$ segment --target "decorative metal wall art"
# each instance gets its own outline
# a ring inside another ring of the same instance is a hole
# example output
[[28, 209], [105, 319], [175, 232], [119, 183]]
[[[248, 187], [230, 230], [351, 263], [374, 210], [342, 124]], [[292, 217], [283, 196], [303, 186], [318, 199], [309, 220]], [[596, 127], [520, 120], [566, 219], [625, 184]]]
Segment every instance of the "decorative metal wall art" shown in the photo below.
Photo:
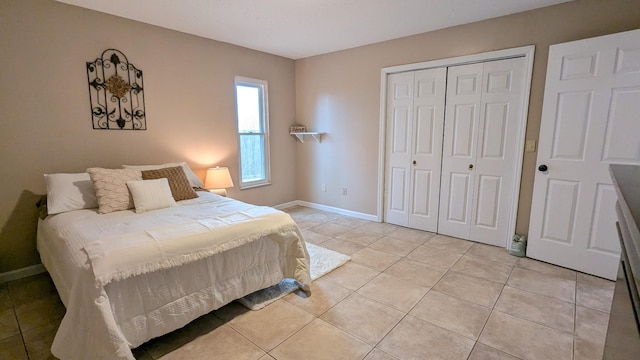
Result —
[[146, 120], [143, 88], [143, 76], [142, 71], [131, 64], [123, 53], [115, 49], [106, 49], [95, 61], [86, 63], [89, 89], [93, 128], [111, 130], [146, 130]]

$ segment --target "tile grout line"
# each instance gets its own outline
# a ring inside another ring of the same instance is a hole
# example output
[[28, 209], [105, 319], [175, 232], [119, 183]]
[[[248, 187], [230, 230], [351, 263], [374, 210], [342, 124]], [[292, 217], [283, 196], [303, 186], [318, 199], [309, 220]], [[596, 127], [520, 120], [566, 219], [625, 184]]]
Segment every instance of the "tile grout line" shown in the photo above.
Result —
[[[392, 307], [387, 304], [382, 303], [375, 299], [372, 299], [362, 294], [358, 293], [358, 290], [364, 287], [395, 264], [404, 259], [406, 259], [407, 254], [402, 256], [396, 255], [400, 257], [398, 259], [381, 271], [371, 268], [366, 265], [354, 262], [359, 265], [378, 272], [378, 274], [366, 282], [355, 290], [349, 295], [346, 298], [335, 304], [329, 309], [322, 314], [327, 313], [331, 309], [338, 305], [341, 302], [352, 296], [357, 293], [358, 295], [363, 297], [369, 300], [384, 306], [400, 311], [398, 308]], [[386, 354], [387, 353], [377, 347], [389, 336], [389, 334], [402, 322], [424, 297], [428, 294], [432, 287], [430, 287], [421, 298], [406, 312], [402, 311], [404, 313], [398, 322], [386, 332], [382, 338], [376, 342], [376, 344], [372, 346], [371, 350], [366, 354], [364, 358], [370, 354], [376, 349]], [[382, 234], [376, 233], [370, 235], [378, 236], [382, 235], [371, 243], [363, 247], [363, 249], [367, 248], [375, 250], [380, 251], [370, 247], [370, 245], [389, 235], [395, 231], [395, 230], [387, 234]], [[335, 327], [342, 331], [358, 339], [364, 343], [370, 345], [368, 342], [337, 327]], [[330, 239], [345, 241], [350, 241], [347, 239], [338, 239], [336, 235], [335, 237], [330, 237]], [[364, 225], [363, 224], [349, 231], [354, 230]], [[424, 245], [423, 243], [417, 247]], [[335, 325], [329, 323], [330, 325], [335, 326]], [[382, 251], [380, 252], [387, 253]], [[427, 239], [425, 242], [429, 240]], [[326, 280], [330, 282], [330, 280]], [[318, 319], [321, 317], [317, 317]], [[394, 238], [393, 236], [390, 237]]]
[[11, 305], [13, 315], [18, 327], [19, 334], [20, 336], [26, 357], [29, 360], [30, 358], [29, 352], [24, 337], [24, 333], [16, 311], [16, 305], [13, 298], [9, 283], [11, 283], [12, 282], [8, 282], [6, 285], [7, 290], [7, 294], [9, 298]]
[[[383, 342], [385, 338], [387, 338], [390, 333], [411, 313], [416, 307], [431, 291], [440, 281], [444, 276], [451, 271], [455, 273], [456, 271], [452, 269], [456, 264], [462, 260], [465, 255], [468, 255], [473, 258], [477, 258], [497, 263], [502, 264], [501, 262], [486, 258], [479, 255], [478, 256], [474, 256], [470, 254], [467, 254], [473, 245], [469, 247], [463, 252], [458, 254], [462, 255], [449, 267], [448, 267], [444, 274], [435, 282], [433, 286], [429, 287], [429, 288], [421, 298], [413, 305], [409, 311], [405, 312], [403, 317], [392, 327], [374, 347], [375, 348]], [[471, 350], [472, 352], [478, 342], [480, 335], [478, 335], [478, 339], [472, 339], [451, 330], [442, 327], [427, 320], [428, 323], [441, 329], [454, 334], [459, 335], [470, 340], [474, 341], [474, 345]], [[415, 250], [415, 249], [408, 253], [402, 256], [396, 261], [379, 273], [382, 274], [392, 266], [398, 262], [403, 259], [408, 259], [407, 256]], [[436, 247], [429, 246], [427, 242], [439, 234], [435, 234], [416, 247], [416, 249], [421, 246], [426, 246], [440, 250], [444, 250]], [[514, 265], [509, 266], [510, 268], [509, 277], [515, 266], [515, 262]], [[492, 307], [490, 308], [492, 313], [498, 299], [497, 298]], [[488, 321], [489, 317], [488, 316], [480, 333], [481, 334], [484, 329], [484, 327]], [[506, 283], [506, 280], [504, 285], [502, 283], [502, 288], [499, 296], [497, 297], [499, 298], [503, 290]], [[359, 289], [363, 287], [368, 283], [374, 279], [375, 277], [360, 287]], [[391, 235], [393, 232], [382, 237], [388, 236], [397, 239]], [[465, 299], [461, 299], [457, 297], [453, 296], [455, 298], [473, 303]], [[369, 243], [365, 248], [371, 248]], [[370, 299], [372, 300], [379, 303], [376, 299]], [[338, 239], [343, 240], [348, 241], [348, 239]], [[359, 264], [366, 267], [368, 267], [363, 264]], [[380, 303], [380, 304], [388, 306], [388, 305]], [[467, 275], [462, 273], [461, 273], [463, 275]], [[370, 298], [364, 296], [368, 299]], [[470, 356], [471, 352], [470, 353], [468, 356]], [[372, 244], [376, 242], [374, 241]], [[474, 244], [477, 242], [473, 242]], [[423, 319], [417, 318], [421, 320]], [[495, 349], [499, 351], [501, 350]], [[377, 241], [380, 239], [376, 240]], [[404, 239], [399, 239], [402, 240]], [[409, 240], [404, 240], [407, 241]], [[469, 240], [464, 240], [467, 241]], [[382, 250], [377, 250], [380, 251]], [[485, 280], [487, 279], [482, 279]]]
[[578, 276], [576, 271], [575, 276], [574, 297], [574, 301], [573, 305], [574, 309], [574, 317], [572, 335], [572, 350], [571, 359], [573, 360], [575, 359], [576, 347], [576, 331], [577, 321], [578, 299]]
[[[270, 353], [275, 349], [307, 327], [316, 320], [322, 321], [332, 326], [353, 338], [357, 339], [368, 345], [370, 345], [367, 342], [354, 335], [347, 332], [340, 328], [321, 319], [320, 316], [326, 313], [336, 306], [341, 302], [352, 296], [361, 288], [377, 277], [379, 274], [374, 277], [355, 290], [344, 288], [351, 292], [350, 294], [339, 302], [330, 307], [318, 316], [313, 313], [314, 319], [309, 322], [299, 329], [295, 331], [288, 336], [270, 350], [267, 351], [240, 333], [234, 328], [230, 326], [233, 330], [237, 332], [246, 339], [268, 354], [270, 356], [276, 358]], [[309, 228], [308, 230], [321, 235], [328, 237], [328, 239], [323, 242], [333, 239], [342, 241], [344, 239], [337, 239], [336, 235], [332, 236], [328, 236], [325, 234], [321, 234], [314, 231]], [[313, 227], [322, 225], [334, 221], [332, 220], [326, 221]], [[363, 225], [359, 225], [348, 230], [351, 231]], [[342, 286], [331, 281], [326, 280], [337, 286], [343, 287]], [[304, 309], [296, 307], [310, 314], [309, 312]], [[366, 354], [368, 355], [375, 347], [374, 345], [371, 350]], [[277, 301], [285, 301], [283, 297]], [[357, 264], [363, 266], [365, 265], [359, 264]], [[372, 269], [376, 271], [378, 270]], [[290, 304], [294, 306], [296, 305]]]
[[490, 313], [482, 328], [478, 337], [477, 343], [480, 343], [491, 348], [499, 351], [513, 356], [519, 359], [522, 359], [518, 356], [510, 353], [501, 349], [496, 349], [486, 344], [480, 342], [480, 338], [485, 329], [487, 325], [489, 320], [494, 313], [500, 311], [495, 310], [495, 308], [502, 295], [507, 284], [516, 266], [517, 260], [512, 267], [507, 278], [500, 291], [500, 293], [496, 299], [496, 300], [490, 309], [491, 309]]
[[[400, 324], [405, 319], [409, 316], [411, 311], [416, 308], [416, 307], [429, 293], [433, 288], [444, 276], [449, 271], [451, 267], [449, 267], [445, 273], [435, 282], [433, 286], [430, 286], [423, 296], [407, 311], [403, 311], [403, 315], [398, 322], [395, 323], [393, 327], [387, 331], [381, 339], [374, 345], [372, 349], [369, 353], [373, 352], [374, 348], [387, 354], [378, 347]], [[408, 260], [412, 260], [407, 258], [408, 255], [421, 246], [423, 246], [431, 239], [438, 234], [430, 237], [420, 244], [414, 249], [407, 254], [403, 255], [397, 260], [392, 264], [387, 267], [377, 275], [359, 288], [359, 289], [363, 287], [381, 274], [382, 274], [391, 267], [403, 259]], [[388, 234], [383, 236], [372, 243], [364, 247], [369, 248], [376, 250], [369, 246], [374, 243], [387, 236], [392, 237], [390, 238], [399, 239], [391, 235], [395, 230]], [[385, 306], [396, 309], [394, 307], [390, 307], [388, 304], [384, 304], [375, 299], [371, 299], [368, 297], [358, 293], [361, 296], [363, 296], [368, 299]], [[457, 335], [460, 335], [456, 333], [432, 323], [427, 322], [432, 325], [440, 328], [446, 331], [451, 332]], [[462, 256], [455, 262], [457, 263], [462, 257]], [[359, 264], [366, 267], [368, 267], [363, 264]], [[414, 318], [416, 316], [410, 315]], [[407, 239], [403, 241], [408, 241]], [[376, 269], [371, 269], [376, 271]], [[468, 251], [468, 249], [464, 252]], [[454, 263], [452, 266], [456, 264]], [[358, 291], [356, 290], [354, 293]], [[417, 318], [421, 320], [423, 319]], [[474, 345], [475, 347], [475, 340]]]

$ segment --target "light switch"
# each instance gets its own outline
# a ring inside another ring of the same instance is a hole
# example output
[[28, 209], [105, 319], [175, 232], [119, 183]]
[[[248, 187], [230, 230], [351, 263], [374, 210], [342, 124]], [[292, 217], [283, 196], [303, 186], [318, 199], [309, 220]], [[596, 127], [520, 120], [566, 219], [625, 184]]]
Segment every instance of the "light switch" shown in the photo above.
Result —
[[526, 142], [526, 146], [525, 148], [526, 152], [535, 152], [536, 150], [536, 140], [527, 140]]

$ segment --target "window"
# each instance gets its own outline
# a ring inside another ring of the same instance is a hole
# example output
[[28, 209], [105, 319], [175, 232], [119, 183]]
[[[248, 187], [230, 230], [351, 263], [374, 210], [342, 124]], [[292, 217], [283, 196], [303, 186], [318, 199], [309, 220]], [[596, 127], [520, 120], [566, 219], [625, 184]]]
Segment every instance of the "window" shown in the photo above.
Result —
[[270, 184], [269, 147], [268, 124], [268, 110], [267, 81], [239, 77], [235, 77], [236, 110], [240, 163], [240, 189], [245, 188]]

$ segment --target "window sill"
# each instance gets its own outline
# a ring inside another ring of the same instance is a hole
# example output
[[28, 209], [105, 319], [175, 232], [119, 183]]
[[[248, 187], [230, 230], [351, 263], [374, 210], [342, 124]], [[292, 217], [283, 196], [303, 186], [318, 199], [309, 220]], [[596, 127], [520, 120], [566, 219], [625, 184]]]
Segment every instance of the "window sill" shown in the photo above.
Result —
[[271, 184], [270, 182], [264, 182], [266, 183], [248, 184], [244, 185], [240, 185], [239, 188], [241, 190], [246, 190], [260, 187], [272, 185]]

